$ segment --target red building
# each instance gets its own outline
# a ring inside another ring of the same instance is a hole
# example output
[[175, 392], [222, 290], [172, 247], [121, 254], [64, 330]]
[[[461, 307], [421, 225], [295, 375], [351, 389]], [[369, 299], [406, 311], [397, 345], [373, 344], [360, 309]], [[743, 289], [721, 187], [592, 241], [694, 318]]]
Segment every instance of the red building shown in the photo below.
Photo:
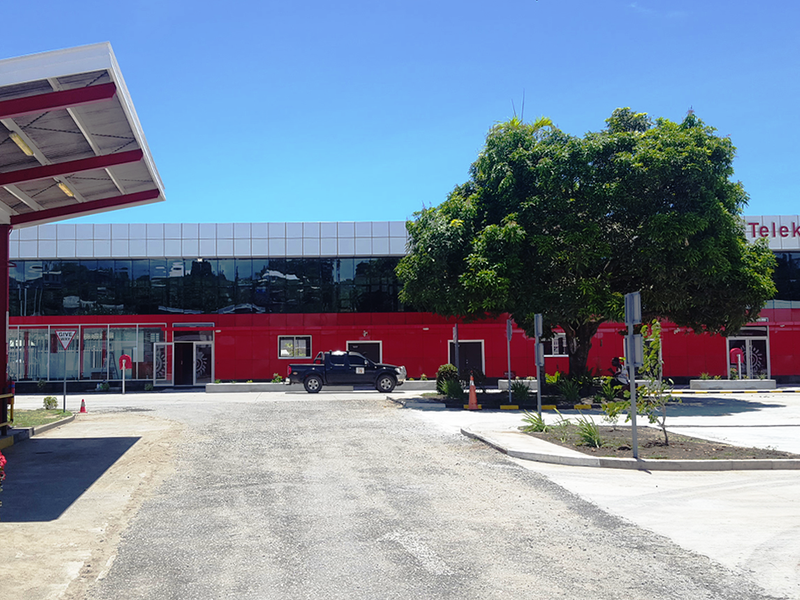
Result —
[[[46, 225], [14, 231], [9, 244], [13, 263], [10, 276], [10, 371], [18, 381], [60, 381], [66, 379], [87, 382], [120, 380], [119, 355], [131, 355], [134, 368], [125, 376], [157, 385], [200, 385], [217, 380], [267, 380], [286, 373], [288, 363], [311, 359], [319, 350], [355, 349], [377, 360], [405, 365], [410, 377], [433, 376], [440, 365], [453, 360], [453, 320], [409, 310], [398, 301], [394, 266], [405, 251], [406, 235], [403, 222], [345, 223]], [[733, 337], [699, 335], [665, 322], [662, 333], [665, 376], [679, 380], [707, 374], [726, 377], [741, 365], [729, 362], [732, 348], [742, 348], [742, 375], [792, 381], [800, 375], [800, 364], [794, 352], [800, 337], [800, 309], [795, 298], [800, 251], [797, 218], [748, 218], [750, 237], [768, 235], [780, 262], [776, 277], [780, 295], [763, 310], [762, 319]], [[491, 378], [503, 377], [508, 369], [505, 319], [459, 324], [460, 359], [464, 367], [478, 368]], [[588, 367], [604, 374], [608, 371], [612, 357], [623, 355], [623, 325], [604, 323], [594, 340]], [[534, 375], [534, 342], [516, 328], [511, 343], [511, 370], [518, 376]], [[568, 371], [564, 336], [559, 334], [546, 343], [546, 372]], [[75, 343], [64, 351], [56, 332], [75, 331]]]

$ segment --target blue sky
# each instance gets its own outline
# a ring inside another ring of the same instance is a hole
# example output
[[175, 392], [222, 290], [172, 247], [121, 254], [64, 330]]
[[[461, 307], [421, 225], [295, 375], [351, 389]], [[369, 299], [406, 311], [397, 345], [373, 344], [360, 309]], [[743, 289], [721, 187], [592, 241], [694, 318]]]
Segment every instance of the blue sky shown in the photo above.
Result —
[[[16, 2], [3, 8], [2, 58], [105, 41], [112, 44], [166, 188], [167, 202], [79, 219], [84, 222], [199, 222], [403, 220], [422, 207], [440, 203], [454, 186], [465, 181], [490, 127], [524, 110], [525, 120], [548, 115], [562, 129], [576, 135], [601, 128], [613, 109], [622, 106], [678, 121], [690, 109], [737, 145], [736, 175], [751, 196], [747, 215], [797, 214], [800, 117], [800, 4], [788, 1], [578, 0], [417, 1], [276, 1], [71, 0], [68, 9], [60, 3]], [[57, 16], [42, 18], [48, 4]]]

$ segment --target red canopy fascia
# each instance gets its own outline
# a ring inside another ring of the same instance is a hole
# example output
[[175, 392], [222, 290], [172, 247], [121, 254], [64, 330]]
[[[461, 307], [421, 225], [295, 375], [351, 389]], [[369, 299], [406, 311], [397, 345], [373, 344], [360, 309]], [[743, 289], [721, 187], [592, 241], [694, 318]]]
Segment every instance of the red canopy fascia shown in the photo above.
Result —
[[7, 100], [0, 102], [0, 118], [11, 118], [54, 110], [63, 109], [92, 104], [110, 100], [116, 95], [117, 89], [115, 84], [113, 82], [76, 89], [59, 91]]
[[123, 208], [157, 199], [160, 193], [158, 189], [153, 189], [139, 192], [75, 204], [18, 215], [14, 215], [10, 218], [12, 227], [18, 227], [31, 222], [46, 222], [58, 219], [68, 218], [72, 216], [78, 216], [94, 212], [99, 212], [117, 208]]
[[143, 153], [141, 149], [92, 157], [48, 165], [44, 165], [0, 173], [0, 185], [11, 185], [62, 176], [136, 162], [143, 158]]

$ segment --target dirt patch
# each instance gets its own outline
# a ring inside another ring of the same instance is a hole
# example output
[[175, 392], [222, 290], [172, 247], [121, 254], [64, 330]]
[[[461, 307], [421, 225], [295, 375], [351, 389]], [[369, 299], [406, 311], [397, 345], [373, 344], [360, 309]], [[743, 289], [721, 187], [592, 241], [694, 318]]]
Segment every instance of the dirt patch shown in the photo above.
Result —
[[[676, 434], [668, 434], [669, 445], [665, 445], [663, 433], [659, 430], [649, 427], [637, 427], [637, 433], [639, 452], [639, 458], [646, 459], [697, 460], [722, 459], [797, 459], [800, 455], [769, 449], [739, 447]], [[593, 456], [625, 458], [633, 458], [630, 427], [624, 428], [599, 427], [601, 447], [593, 447], [586, 444], [580, 436], [577, 426], [571, 424], [564, 432], [554, 427], [545, 432], [527, 433], [537, 438]]]
[[[13, 446], [9, 452], [9, 463], [0, 512], [0, 564], [6, 564], [0, 596], [25, 598], [29, 600], [72, 600], [86, 597], [85, 590], [97, 579], [104, 577], [114, 560], [121, 535], [142, 504], [174, 470], [173, 457], [185, 431], [181, 424], [145, 415], [120, 413], [79, 414], [75, 421]], [[127, 450], [89, 481], [86, 489], [72, 488], [68, 477], [56, 487], [48, 487], [52, 474], [50, 465], [78, 472], [92, 471], [94, 465], [102, 462], [102, 457], [90, 449], [103, 447], [103, 439], [132, 441]], [[74, 498], [63, 502], [63, 511], [43, 518], [33, 511], [17, 510], [18, 519], [8, 520], [8, 508], [25, 503], [26, 490], [37, 487], [59, 492], [42, 505], [48, 507], [59, 502], [59, 497]], [[34, 452], [40, 441], [48, 441], [61, 452]], [[85, 455], [77, 448], [87, 448]], [[59, 439], [68, 445], [59, 446]], [[64, 448], [76, 448], [69, 453]]]

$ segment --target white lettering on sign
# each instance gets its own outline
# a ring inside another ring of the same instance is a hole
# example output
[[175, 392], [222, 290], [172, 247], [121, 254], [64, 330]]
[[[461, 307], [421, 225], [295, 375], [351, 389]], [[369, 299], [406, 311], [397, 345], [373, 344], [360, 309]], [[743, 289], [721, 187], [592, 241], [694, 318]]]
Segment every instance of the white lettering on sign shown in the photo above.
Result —
[[56, 334], [64, 350], [66, 350], [70, 344], [76, 333], [76, 330], [57, 330]]

